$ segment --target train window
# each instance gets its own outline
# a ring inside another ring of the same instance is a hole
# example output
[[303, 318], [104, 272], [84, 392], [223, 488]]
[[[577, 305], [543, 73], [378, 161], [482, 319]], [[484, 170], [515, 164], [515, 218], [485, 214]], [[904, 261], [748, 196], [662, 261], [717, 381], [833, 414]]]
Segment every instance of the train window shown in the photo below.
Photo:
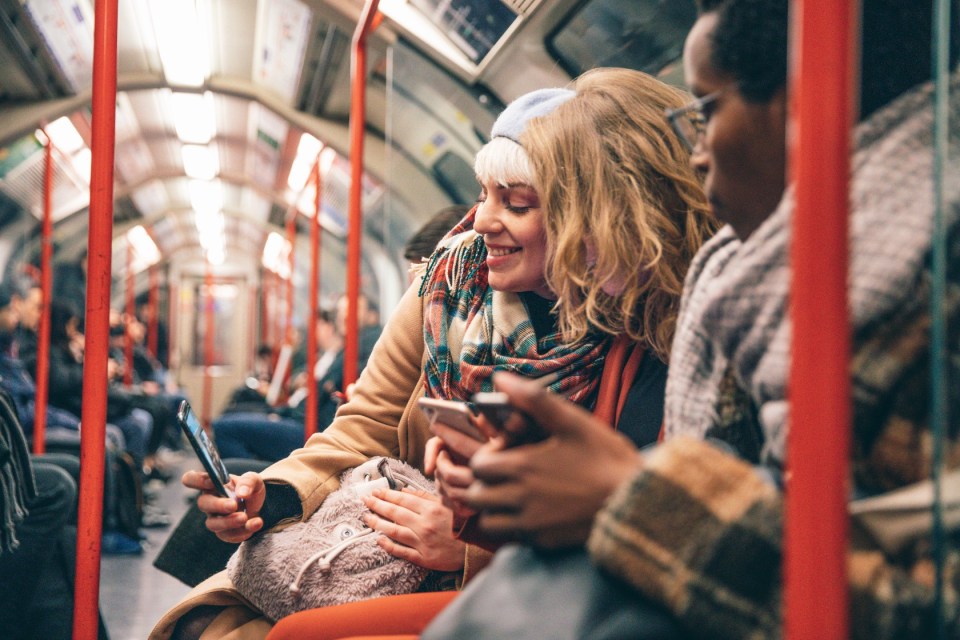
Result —
[[433, 175], [441, 185], [453, 198], [455, 202], [467, 203], [475, 199], [478, 193], [478, 185], [473, 166], [459, 155], [446, 150], [435, 163], [432, 168]]
[[[452, 203], [472, 202], [478, 193], [472, 165], [473, 157], [486, 140], [480, 133], [488, 131], [503, 105], [495, 96], [480, 85], [467, 86], [407, 43], [400, 40], [392, 49], [392, 72], [387, 78], [388, 104], [386, 138], [391, 148], [401, 152], [392, 156], [392, 180], [402, 179], [400, 159], [411, 161], [440, 188], [442, 197], [410, 204], [419, 225], [440, 207]], [[400, 203], [390, 202], [388, 215], [395, 215], [394, 207]]]
[[517, 19], [517, 14], [504, 2], [492, 0], [411, 0], [411, 4], [421, 11], [435, 24], [442, 29], [451, 42], [478, 65]]
[[609, 66], [632, 68], [656, 75], [670, 63], [681, 57], [684, 38], [696, 19], [696, 10], [693, 0], [639, 0], [626, 4], [618, 0], [588, 0], [576, 10], [554, 31], [546, 39], [546, 47], [569, 74], [576, 76], [594, 67]]

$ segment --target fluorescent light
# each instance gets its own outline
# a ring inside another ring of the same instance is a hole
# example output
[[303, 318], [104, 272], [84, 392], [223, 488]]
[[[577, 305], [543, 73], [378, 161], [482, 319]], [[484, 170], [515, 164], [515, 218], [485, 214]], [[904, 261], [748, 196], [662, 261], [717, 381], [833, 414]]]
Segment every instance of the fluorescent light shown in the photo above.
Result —
[[163, 183], [159, 179], [155, 179], [138, 188], [131, 193], [131, 198], [136, 206], [144, 217], [149, 217], [164, 210], [167, 206], [169, 202], [169, 195]]
[[44, 130], [48, 137], [53, 143], [55, 147], [63, 153], [69, 155], [82, 148], [85, 147], [85, 142], [71, 121], [68, 116], [64, 116], [47, 125]]
[[290, 248], [289, 242], [277, 232], [271, 232], [268, 236], [264, 248], [262, 258], [262, 265], [269, 270], [277, 274], [283, 279], [290, 279], [290, 266], [289, 262]]
[[159, 250], [151, 237], [142, 225], [137, 225], [128, 231], [126, 235], [127, 240], [133, 248], [134, 252], [134, 259], [131, 267], [134, 272], [139, 272], [159, 262], [161, 257]]
[[209, 211], [195, 210], [194, 217], [199, 241], [208, 262], [212, 264], [222, 264], [225, 259], [225, 219], [221, 210]]
[[314, 163], [317, 159], [317, 157], [324, 145], [317, 138], [306, 132], [301, 135], [296, 154], [289, 173], [287, 183], [288, 187], [295, 192], [299, 192], [304, 188]]
[[200, 145], [184, 144], [181, 149], [182, 158], [185, 174], [191, 178], [199, 180], [212, 180], [219, 172], [219, 155], [215, 145]]
[[223, 247], [219, 247], [219, 248], [207, 251], [205, 255], [208, 262], [213, 265], [220, 265], [224, 263], [225, 259], [225, 251]]
[[170, 85], [202, 86], [205, 81], [209, 66], [207, 34], [201, 32], [198, 16], [194, 0], [150, 0], [149, 4], [158, 48], [166, 80]]
[[174, 92], [170, 94], [170, 105], [173, 115], [175, 128], [178, 136], [182, 142], [196, 144], [207, 144], [213, 137], [216, 131], [213, 98], [212, 93], [197, 94]]
[[191, 204], [194, 210], [200, 214], [210, 214], [219, 212], [223, 206], [223, 196], [221, 186], [219, 181], [209, 181], [191, 180], [189, 186]]
[[195, 224], [197, 228], [201, 245], [207, 248], [215, 246], [220, 243], [217, 238], [224, 236], [224, 218], [222, 212], [205, 213], [195, 212]]

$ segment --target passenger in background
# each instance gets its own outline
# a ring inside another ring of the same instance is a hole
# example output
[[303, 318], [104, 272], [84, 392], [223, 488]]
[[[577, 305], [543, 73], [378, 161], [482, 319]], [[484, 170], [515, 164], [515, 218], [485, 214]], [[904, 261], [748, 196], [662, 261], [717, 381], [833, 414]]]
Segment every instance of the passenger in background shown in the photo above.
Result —
[[[156, 340], [157, 348], [157, 353], [150, 353], [150, 355], [158, 361], [164, 370], [168, 370], [170, 366], [168, 359], [169, 351], [169, 332], [166, 321], [161, 317], [156, 318], [156, 326], [157, 336]], [[153, 317], [154, 311], [153, 305], [146, 302], [141, 302], [137, 308], [137, 321], [142, 324], [147, 331], [149, 331]], [[159, 310], [155, 313], [159, 314]]]
[[267, 344], [262, 344], [257, 347], [252, 369], [248, 374], [244, 384], [233, 391], [223, 412], [225, 414], [246, 412], [261, 413], [268, 413], [270, 409], [265, 400], [273, 372], [273, 348]]
[[[692, 165], [705, 174], [707, 194], [718, 216], [728, 224], [697, 255], [686, 284], [666, 392], [666, 442], [645, 454], [600, 428], [585, 412], [510, 376], [497, 380], [498, 386], [554, 436], [544, 443], [503, 451], [493, 444], [473, 456], [472, 468], [479, 480], [465, 495], [468, 505], [481, 511], [481, 524], [488, 532], [522, 538], [544, 548], [586, 543], [597, 565], [634, 586], [637, 599], [665, 607], [689, 635], [708, 638], [780, 637], [781, 629], [782, 482], [790, 408], [787, 386], [790, 348], [788, 251], [795, 197], [785, 181], [788, 0], [703, 0], [699, 18], [686, 40], [684, 66], [687, 82], [698, 99], [672, 116], [693, 147]], [[933, 101], [930, 77], [931, 4], [904, 0], [864, 0], [860, 104], [851, 185], [851, 263], [848, 277], [853, 340], [851, 366], [853, 389], [852, 461], [853, 495], [872, 495], [928, 479], [932, 463], [930, 350], [931, 249], [934, 213]], [[854, 537], [848, 559], [852, 638], [888, 639], [937, 637], [940, 622], [929, 539], [923, 536], [891, 555], [866, 537]], [[952, 336], [947, 343], [947, 415], [960, 416], [960, 304], [960, 164], [943, 165], [948, 256], [945, 319]], [[953, 531], [942, 569], [945, 635], [956, 638], [960, 625], [957, 531]], [[960, 85], [954, 49], [949, 89], [950, 157], [959, 150], [955, 118], [960, 117]], [[958, 448], [956, 429], [949, 430], [943, 459], [956, 465]], [[439, 635], [457, 626], [456, 604], [437, 620]], [[710, 437], [733, 440], [743, 459], [704, 441]], [[741, 447], [757, 436], [759, 447]]]
[[432, 255], [438, 244], [450, 230], [454, 228], [470, 211], [471, 206], [458, 204], [445, 207], [437, 212], [409, 238], [404, 247], [404, 258], [414, 266], [427, 259]]
[[75, 260], [58, 261], [54, 266], [53, 281], [53, 299], [64, 301], [72, 305], [80, 319], [79, 329], [83, 331], [83, 319], [85, 315], [87, 271], [88, 267], [88, 253], [85, 246], [82, 252]]
[[[23, 290], [13, 281], [8, 281], [0, 285], [0, 387], [10, 395], [15, 404], [20, 423], [24, 430], [28, 442], [32, 442], [35, 416], [35, 396], [36, 388], [33, 380], [20, 359], [14, 355], [16, 348], [16, 333], [20, 323], [20, 309], [24, 300]], [[56, 444], [79, 447], [79, 417], [73, 414], [48, 404], [46, 411], [46, 442], [48, 446]], [[122, 449], [122, 435], [117, 431], [113, 436]]]
[[[83, 336], [76, 328], [79, 320], [74, 310], [67, 303], [54, 299], [51, 303], [49, 383], [49, 404], [78, 416], [82, 416], [83, 382], [82, 354]], [[153, 423], [150, 413], [134, 408], [124, 397], [111, 393], [108, 389], [107, 410], [107, 419], [123, 432], [126, 450], [133, 458], [138, 468], [142, 467], [147, 448], [147, 443]], [[36, 376], [36, 354], [31, 359], [23, 361], [32, 376]]]
[[[125, 449], [125, 439], [121, 430], [113, 424], [106, 424], [105, 429], [106, 436], [104, 481], [105, 485], [103, 517], [104, 527], [102, 549], [104, 554], [128, 554], [141, 552], [137, 531], [143, 522], [138, 507], [131, 502], [140, 489], [121, 482], [117, 475], [121, 462], [119, 457]], [[0, 286], [0, 345], [4, 346], [0, 358], [0, 389], [8, 393], [16, 411], [18, 422], [29, 442], [32, 442], [35, 416], [35, 384], [22, 362], [11, 355], [15, 343], [14, 338], [25, 290], [13, 281], [9, 281]], [[57, 466], [69, 473], [75, 483], [79, 483], [80, 427], [80, 416], [47, 403], [45, 441], [47, 455], [38, 457], [36, 461]], [[140, 479], [133, 477], [125, 480], [136, 483]]]
[[19, 323], [11, 349], [11, 353], [25, 363], [35, 361], [37, 350], [37, 333], [42, 312], [42, 305], [43, 295], [42, 290], [32, 280], [27, 285], [20, 302]]
[[[314, 379], [320, 381], [325, 380], [337, 357], [343, 350], [343, 336], [338, 329], [336, 315], [328, 310], [322, 309], [318, 311], [315, 326], [316, 339], [318, 352], [314, 370]], [[296, 372], [291, 387], [292, 391], [287, 401], [288, 406], [295, 407], [306, 398], [308, 377], [305, 371]]]
[[[225, 414], [213, 421], [214, 436], [220, 451], [225, 458], [250, 458], [274, 462], [284, 458], [304, 444], [307, 396], [303, 393], [294, 395], [295, 405], [268, 409], [268, 413], [252, 412], [238, 412]], [[319, 347], [325, 351], [317, 361], [318, 368], [324, 366], [321, 377], [317, 378], [318, 431], [322, 431], [331, 423], [342, 400], [343, 384], [343, 352], [341, 335], [345, 328], [346, 298], [342, 297], [338, 300], [335, 326], [329, 322], [329, 314], [319, 313], [315, 327]], [[363, 370], [381, 331], [379, 325], [361, 325], [359, 335], [359, 371]], [[362, 295], [358, 301], [359, 316], [365, 319], [369, 303]]]
[[[110, 360], [114, 365], [110, 377], [110, 398], [117, 402], [121, 401], [150, 414], [153, 424], [147, 444], [142, 470], [147, 479], [167, 482], [171, 478], [159, 462], [158, 451], [163, 443], [173, 449], [178, 448], [180, 434], [176, 424], [176, 413], [185, 396], [172, 382], [168, 383], [166, 372], [156, 359], [152, 357], [143, 345], [144, 325], [137, 320], [111, 309], [110, 344]], [[131, 384], [126, 384], [126, 341], [131, 340], [132, 369]]]
[[[76, 555], [75, 528], [68, 525], [76, 510], [77, 485], [67, 472], [55, 465], [30, 460], [20, 425], [16, 424], [16, 415], [8, 411], [10, 400], [0, 391], [0, 448], [4, 454], [0, 460], [0, 518], [4, 522], [0, 539], [0, 628], [5, 638], [17, 639], [34, 638], [71, 638], [74, 595], [72, 571]], [[100, 620], [100, 637], [106, 639], [106, 633]]]

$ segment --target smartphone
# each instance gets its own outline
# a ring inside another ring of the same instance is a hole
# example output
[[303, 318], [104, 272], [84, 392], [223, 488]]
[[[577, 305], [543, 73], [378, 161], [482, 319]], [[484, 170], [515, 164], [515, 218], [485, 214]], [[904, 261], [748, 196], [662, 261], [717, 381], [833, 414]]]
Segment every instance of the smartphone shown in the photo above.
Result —
[[419, 406], [430, 421], [431, 425], [435, 422], [440, 422], [480, 442], [484, 442], [488, 439], [473, 422], [474, 411], [469, 403], [461, 401], [436, 399], [423, 397], [418, 400]]
[[[178, 421], [182, 429], [208, 474], [215, 487], [216, 492], [221, 496], [236, 499], [234, 492], [227, 486], [230, 482], [230, 476], [212, 440], [205, 431], [186, 400], [183, 400], [180, 405], [177, 415]], [[242, 500], [238, 500], [241, 510], [243, 507]]]
[[537, 442], [546, 438], [546, 433], [526, 414], [510, 404], [508, 396], [501, 392], [477, 392], [471, 398], [471, 403], [506, 440], [508, 446], [513, 446]]

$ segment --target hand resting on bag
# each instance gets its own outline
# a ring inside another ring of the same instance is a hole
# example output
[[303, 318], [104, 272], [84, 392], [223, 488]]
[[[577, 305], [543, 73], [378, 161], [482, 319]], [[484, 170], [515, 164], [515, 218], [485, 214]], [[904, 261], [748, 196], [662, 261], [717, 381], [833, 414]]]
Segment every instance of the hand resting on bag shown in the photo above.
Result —
[[402, 491], [383, 489], [363, 498], [363, 503], [373, 512], [363, 518], [365, 524], [384, 535], [377, 540], [378, 545], [392, 555], [431, 570], [448, 571], [457, 571], [463, 568], [465, 544], [452, 536], [453, 512], [442, 504], [437, 496], [413, 488], [406, 488]]

